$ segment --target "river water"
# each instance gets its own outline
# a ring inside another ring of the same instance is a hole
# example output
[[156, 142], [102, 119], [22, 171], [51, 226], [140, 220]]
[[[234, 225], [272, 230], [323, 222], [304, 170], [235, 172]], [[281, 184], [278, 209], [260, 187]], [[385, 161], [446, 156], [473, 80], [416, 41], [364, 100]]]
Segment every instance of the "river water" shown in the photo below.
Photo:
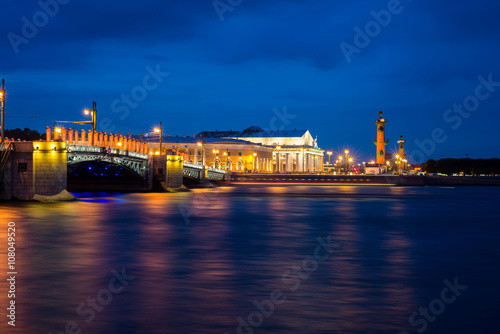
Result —
[[[185, 193], [167, 194], [152, 193], [136, 194], [79, 193], [79, 201], [62, 203], [1, 202], [0, 273], [0, 333], [280, 333], [491, 333], [499, 331], [496, 320], [500, 305], [500, 211], [498, 187], [314, 187], [300, 186], [278, 187], [252, 187], [248, 186], [193, 190]], [[8, 325], [7, 310], [8, 305], [7, 224], [10, 220], [16, 227], [16, 327]]]

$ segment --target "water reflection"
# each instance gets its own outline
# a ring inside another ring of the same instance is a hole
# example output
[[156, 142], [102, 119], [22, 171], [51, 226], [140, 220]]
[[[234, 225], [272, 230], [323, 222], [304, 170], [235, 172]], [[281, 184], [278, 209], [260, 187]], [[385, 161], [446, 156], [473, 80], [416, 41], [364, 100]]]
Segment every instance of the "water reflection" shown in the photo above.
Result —
[[[259, 326], [240, 328], [240, 332], [271, 333], [384, 333], [408, 330], [408, 315], [433, 298], [434, 291], [418, 289], [417, 277], [424, 277], [438, 287], [443, 279], [472, 266], [476, 273], [480, 270], [471, 259], [465, 264], [450, 261], [458, 246], [444, 240], [442, 234], [427, 235], [428, 230], [438, 231], [433, 213], [443, 210], [449, 214], [460, 196], [448, 189], [406, 188], [324, 187], [253, 187], [210, 189], [174, 194], [80, 195], [81, 201], [51, 204], [28, 203], [0, 204], [3, 227], [8, 220], [17, 221], [19, 288], [16, 300], [19, 305], [16, 333], [63, 332], [68, 321], [74, 321], [84, 333], [238, 333], [239, 318], [248, 323], [250, 315], [259, 309], [254, 303], [269, 300], [271, 292], [276, 289], [283, 291], [286, 302], [275, 305], [271, 316], [263, 318]], [[107, 287], [113, 271], [125, 268], [135, 278], [89, 321], [89, 314], [77, 314], [77, 307]], [[313, 271], [304, 271], [304, 260], [313, 256], [318, 237], [325, 239], [330, 235], [340, 246], [327, 260], [318, 262]], [[465, 229], [453, 229], [454, 240], [473, 240], [482, 234]], [[488, 221], [498, 213], [494, 207], [488, 211], [482, 196], [475, 196], [478, 206]], [[453, 218], [456, 225], [465, 224], [472, 214], [458, 210]], [[294, 276], [295, 281], [283, 278], [298, 268], [303, 272]], [[429, 260], [431, 252], [435, 262], [451, 264], [441, 269]], [[5, 306], [8, 301], [5, 294], [1, 294], [0, 303]], [[1, 238], [0, 246], [5, 255], [6, 239]], [[498, 228], [490, 229], [489, 234], [498, 236]], [[490, 248], [498, 253], [498, 246], [491, 241]], [[438, 256], [432, 251], [444, 243]], [[8, 285], [2, 280], [0, 287], [5, 292]], [[0, 269], [6, 273], [6, 264], [1, 262]], [[3, 334], [6, 324], [2, 322], [0, 330]], [[293, 282], [300, 283], [295, 290]]]

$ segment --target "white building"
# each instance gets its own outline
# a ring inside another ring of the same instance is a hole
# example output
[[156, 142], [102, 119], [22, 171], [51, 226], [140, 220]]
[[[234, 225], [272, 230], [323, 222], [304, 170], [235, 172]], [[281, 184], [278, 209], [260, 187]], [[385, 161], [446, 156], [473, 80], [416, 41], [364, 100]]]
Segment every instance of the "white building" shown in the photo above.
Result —
[[313, 138], [308, 130], [284, 130], [278, 131], [266, 130], [253, 126], [242, 131], [205, 131], [199, 134], [202, 138], [214, 138], [244, 140], [245, 141], [273, 148], [273, 171], [282, 173], [305, 172], [322, 172], [324, 169], [324, 150], [320, 149], [317, 144], [317, 140]]

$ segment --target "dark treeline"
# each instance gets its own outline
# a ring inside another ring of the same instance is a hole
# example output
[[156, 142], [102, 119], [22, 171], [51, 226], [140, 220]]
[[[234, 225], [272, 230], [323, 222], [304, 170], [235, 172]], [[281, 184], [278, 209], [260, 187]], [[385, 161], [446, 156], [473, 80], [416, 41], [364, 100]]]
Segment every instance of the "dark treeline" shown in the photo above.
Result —
[[[23, 129], [22, 131], [19, 127], [15, 129], [6, 129], [5, 132], [5, 137], [7, 137], [14, 140], [37, 141], [41, 139], [42, 139], [42, 135], [36, 130], [32, 130], [28, 128]], [[43, 137], [45, 137], [45, 134], [43, 134]]]
[[492, 158], [494, 159], [471, 159], [465, 158], [461, 159], [445, 158], [437, 161], [430, 159], [422, 165], [422, 170], [429, 173], [440, 173], [450, 175], [463, 173], [467, 175], [485, 175], [500, 174], [500, 159]]

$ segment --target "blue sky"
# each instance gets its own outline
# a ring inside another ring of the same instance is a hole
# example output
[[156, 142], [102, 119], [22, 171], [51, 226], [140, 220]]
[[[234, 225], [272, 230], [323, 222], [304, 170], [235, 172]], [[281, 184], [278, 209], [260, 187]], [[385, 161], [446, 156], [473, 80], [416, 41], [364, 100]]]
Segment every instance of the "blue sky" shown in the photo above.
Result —
[[[23, 1], [5, 0], [0, 23], [0, 77], [7, 79], [6, 128], [28, 127], [42, 130], [55, 121], [83, 119], [82, 109], [97, 101], [99, 129], [135, 133], [149, 131], [161, 121], [165, 132], [182, 135], [209, 130], [243, 129], [253, 125], [264, 128], [309, 129], [322, 148], [337, 151], [349, 146], [363, 161], [375, 157], [375, 148], [371, 140], [376, 136], [375, 120], [382, 109], [387, 121], [388, 150], [395, 150], [398, 137], [403, 134], [414, 160], [424, 161], [429, 158], [458, 157], [484, 158], [499, 157], [500, 83], [499, 59], [500, 5], [497, 1], [433, 1], [425, 0], [357, 1], [237, 0], [111, 1], [77, 0]], [[454, 104], [468, 105], [467, 110], [454, 111]]]

